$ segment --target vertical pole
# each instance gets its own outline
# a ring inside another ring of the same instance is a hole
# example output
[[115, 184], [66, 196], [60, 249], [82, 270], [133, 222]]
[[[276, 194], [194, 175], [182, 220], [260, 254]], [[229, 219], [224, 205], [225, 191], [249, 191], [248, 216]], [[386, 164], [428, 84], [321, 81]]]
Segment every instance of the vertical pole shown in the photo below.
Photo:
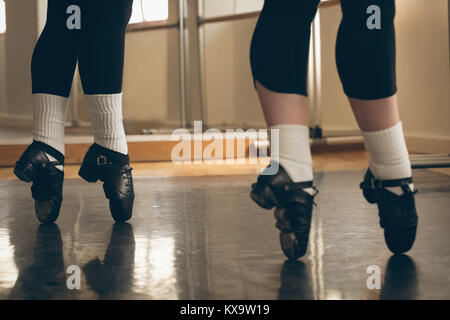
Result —
[[321, 48], [320, 25], [320, 13], [318, 12], [311, 26], [311, 36], [309, 58], [308, 80], [309, 102], [309, 107], [310, 115], [309, 125], [311, 129], [321, 128], [322, 122], [322, 117], [321, 84]]
[[74, 77], [72, 85], [70, 102], [71, 116], [71, 121], [70, 126], [73, 127], [77, 128], [81, 127], [81, 122], [79, 118], [78, 110], [79, 102], [79, 77], [78, 64], [77, 66], [74, 75]]
[[199, 91], [201, 107], [201, 115], [204, 126], [206, 127], [208, 126], [207, 122], [206, 93], [205, 65], [205, 34], [204, 25], [200, 24], [199, 21], [204, 18], [204, 5], [203, 0], [197, 0], [198, 2], [197, 24], [198, 32], [198, 39], [199, 61], [199, 76], [200, 78]]
[[321, 56], [321, 41], [320, 16], [320, 12], [318, 11], [314, 20], [313, 25], [313, 37], [314, 57], [313, 61], [314, 67], [314, 90], [315, 112], [314, 114], [315, 118], [315, 125], [320, 128], [322, 127], [322, 117], [323, 113], [322, 106], [322, 95], [321, 66], [322, 65]]
[[204, 116], [202, 92], [202, 48], [201, 37], [202, 35], [200, 29], [199, 16], [202, 12], [201, 1], [197, 0], [188, 0], [186, 9], [185, 36], [186, 47], [185, 51], [186, 75], [186, 93], [187, 115], [188, 121], [196, 120], [200, 120], [204, 121]]
[[186, 114], [186, 93], [185, 62], [185, 58], [186, 54], [185, 49], [185, 5], [184, 0], [179, 0], [179, 36], [180, 58], [180, 105], [181, 125], [182, 129], [187, 127]]
[[307, 86], [309, 94], [308, 95], [308, 100], [309, 104], [308, 105], [309, 111], [308, 124], [309, 128], [314, 128], [316, 125], [316, 119], [315, 112], [316, 114], [315, 101], [315, 70], [314, 56], [315, 54], [313, 37], [314, 39], [314, 24], [312, 24], [311, 29], [311, 33], [310, 46], [308, 60], [308, 78], [307, 76], [308, 81]]

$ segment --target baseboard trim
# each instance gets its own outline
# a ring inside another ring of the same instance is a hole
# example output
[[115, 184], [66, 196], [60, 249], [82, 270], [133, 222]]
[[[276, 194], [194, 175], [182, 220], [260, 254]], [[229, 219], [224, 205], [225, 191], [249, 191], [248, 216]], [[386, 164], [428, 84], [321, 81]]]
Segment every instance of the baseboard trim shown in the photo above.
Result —
[[[146, 136], [146, 138], [153, 138], [152, 140], [142, 141], [136, 138], [128, 142], [130, 158], [134, 162], [164, 162], [171, 161], [172, 150], [181, 141], [170, 141], [169, 137], [157, 136], [152, 137]], [[406, 135], [408, 147], [410, 153], [435, 154], [443, 154], [450, 153], [450, 139], [438, 137], [421, 137]], [[332, 139], [321, 141], [312, 141], [312, 153], [339, 152], [354, 150], [364, 150], [364, 145], [361, 139]], [[85, 153], [91, 144], [91, 138], [87, 138], [79, 141], [66, 144], [66, 164], [81, 164]], [[27, 144], [0, 145], [0, 167], [9, 167], [14, 165], [27, 146]], [[228, 146], [234, 146], [234, 158], [238, 158], [237, 151], [238, 145], [245, 147], [245, 153], [240, 154], [239, 158], [250, 156], [250, 146], [256, 140], [251, 138], [246, 137], [244, 138], [234, 138], [232, 142], [228, 141]], [[210, 145], [213, 141], [201, 141], [201, 154], [203, 155], [206, 147]], [[194, 146], [195, 141], [191, 141], [191, 161], [195, 156], [194, 151], [196, 147], [200, 150], [200, 145]], [[227, 140], [221, 140], [223, 148], [222, 154], [226, 155]]]
[[33, 118], [32, 114], [28, 115], [13, 115], [4, 113], [0, 113], [0, 125], [3, 129], [4, 128], [25, 129], [32, 128], [33, 122]]
[[442, 137], [428, 136], [428, 137], [412, 135], [406, 134], [405, 138], [407, 143], [409, 153], [441, 154], [450, 154], [450, 138]]
[[[166, 141], [148, 141], [128, 142], [128, 148], [131, 161], [136, 162], [163, 162], [172, 161], [172, 151], [180, 141]], [[222, 140], [218, 142], [223, 146], [222, 154], [225, 156], [227, 153], [227, 146], [233, 146], [233, 158], [236, 159], [248, 158], [250, 155], [250, 146], [254, 139], [247, 139]], [[13, 166], [27, 147], [25, 144], [7, 145], [0, 146], [0, 167], [8, 167]], [[74, 143], [65, 145], [66, 153], [65, 164], [81, 164], [84, 156], [91, 144], [92, 143]], [[198, 145], [195, 141], [190, 141], [190, 161], [201, 158], [205, 150], [212, 142], [210, 141], [201, 141]], [[238, 155], [238, 147], [245, 151]], [[232, 154], [230, 149], [228, 154]]]

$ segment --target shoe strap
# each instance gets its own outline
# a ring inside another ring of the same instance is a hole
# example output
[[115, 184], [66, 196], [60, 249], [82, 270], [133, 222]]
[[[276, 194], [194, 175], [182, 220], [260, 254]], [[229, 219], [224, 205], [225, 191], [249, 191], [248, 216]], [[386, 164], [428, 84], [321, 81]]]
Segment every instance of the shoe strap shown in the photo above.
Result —
[[[44, 143], [37, 141], [33, 141], [33, 142], [25, 152], [26, 154], [28, 150], [38, 150], [53, 157], [57, 162], [58, 163], [54, 165], [64, 165], [64, 155], [57, 150], [50, 146]], [[50, 158], [49, 160], [46, 154], [45, 157], [52, 165], [56, 161], [50, 161]]]
[[[298, 200], [296, 201], [302, 202], [306, 204], [309, 202], [307, 201], [312, 201], [313, 205], [317, 206], [317, 205], [314, 201], [315, 196], [319, 193], [318, 189], [314, 186], [313, 181], [308, 181], [306, 182], [292, 183], [284, 186], [284, 190], [287, 192], [294, 191], [301, 191], [305, 192], [303, 194], [309, 196], [306, 198], [300, 197], [296, 196], [294, 197]], [[314, 190], [314, 194], [312, 195], [303, 191], [303, 189], [308, 189], [306, 188], [311, 188]]]
[[372, 178], [373, 179], [368, 179], [364, 181], [360, 184], [360, 188], [363, 189], [371, 189], [375, 190], [379, 189], [383, 189], [388, 187], [407, 186], [413, 182], [412, 177], [407, 178], [398, 179], [390, 180], [383, 180]]
[[309, 188], [314, 188], [313, 181], [308, 181], [306, 182], [302, 182], [286, 184], [285, 186], [285, 190], [287, 191], [292, 190], [304, 189]]
[[49, 161], [49, 164], [56, 167], [57, 166], [64, 166], [62, 165], [64, 164], [59, 161]]
[[129, 162], [117, 160], [116, 158], [103, 154], [99, 154], [95, 156], [95, 162], [98, 167], [103, 167], [113, 165], [120, 165], [121, 167], [128, 166], [129, 166]]

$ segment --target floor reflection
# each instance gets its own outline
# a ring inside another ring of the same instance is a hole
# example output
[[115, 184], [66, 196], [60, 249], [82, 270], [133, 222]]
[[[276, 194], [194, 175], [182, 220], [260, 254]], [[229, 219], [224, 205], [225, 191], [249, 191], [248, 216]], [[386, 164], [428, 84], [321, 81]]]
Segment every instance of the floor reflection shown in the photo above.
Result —
[[[19, 269], [19, 275], [15, 284], [9, 295], [9, 299], [66, 299], [68, 294], [66, 285], [63, 252], [63, 244], [60, 231], [56, 224], [50, 224], [46, 225], [39, 225], [36, 231], [35, 242], [32, 258], [31, 265]], [[19, 262], [18, 267], [23, 266]]]
[[108, 246], [104, 257], [103, 262], [98, 258], [93, 259], [83, 266], [82, 269], [86, 278], [86, 282], [90, 288], [98, 294], [98, 299], [116, 299], [127, 298], [132, 292], [134, 272], [135, 242], [132, 225], [127, 223], [121, 223], [119, 224], [114, 224], [112, 229], [110, 242]]
[[305, 264], [301, 261], [286, 261], [283, 266], [280, 277], [281, 282], [281, 286], [279, 290], [279, 300], [313, 300], [314, 296], [312, 283]]
[[[308, 255], [296, 262], [286, 262], [279, 245], [279, 234], [274, 225], [273, 215], [253, 204], [247, 195], [254, 176], [197, 177], [153, 179], [136, 179], [135, 186], [137, 193], [134, 216], [129, 224], [112, 225], [107, 201], [98, 185], [86, 184], [79, 180], [65, 181], [65, 199], [57, 225], [38, 225], [34, 215], [34, 204], [29, 194], [29, 185], [14, 181], [0, 181], [0, 299], [221, 299], [263, 300], [280, 299], [446, 299], [450, 297], [448, 271], [450, 264], [450, 215], [448, 215], [450, 178], [425, 170], [415, 171], [417, 187], [422, 191], [417, 195], [418, 211], [423, 212], [415, 247], [406, 255], [392, 256], [385, 244], [379, 224], [376, 206], [368, 205], [361, 195], [358, 185], [364, 172], [329, 172], [316, 175], [321, 192], [317, 198], [318, 206], [314, 212]], [[384, 272], [381, 290], [372, 290], [367, 287], [367, 266], [378, 265]], [[81, 290], [67, 290], [67, 268], [71, 265], [81, 266]]]
[[417, 299], [418, 293], [418, 284], [417, 273], [414, 261], [409, 256], [401, 254], [402, 255], [393, 255], [389, 260], [386, 267], [384, 283], [382, 286], [380, 296], [380, 300], [412, 300]]
[[136, 239], [136, 251], [134, 273], [134, 290], [140, 292], [149, 294], [153, 297], [159, 299], [178, 299], [177, 280], [175, 273], [175, 240], [171, 237], [143, 237], [142, 235]]
[[14, 287], [16, 281], [18, 277], [18, 270], [14, 261], [14, 247], [11, 243], [10, 238], [10, 231], [8, 228], [4, 228], [0, 227], [0, 297], [3, 297], [2, 293], [5, 291]]

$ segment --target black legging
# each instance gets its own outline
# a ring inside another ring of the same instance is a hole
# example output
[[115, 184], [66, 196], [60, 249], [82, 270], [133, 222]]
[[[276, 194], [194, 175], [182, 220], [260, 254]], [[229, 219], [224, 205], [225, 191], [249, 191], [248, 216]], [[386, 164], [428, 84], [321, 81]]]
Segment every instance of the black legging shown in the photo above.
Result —
[[[390, 97], [396, 93], [396, 61], [394, 20], [395, 12], [395, 0], [341, 0], [343, 16], [339, 29], [336, 48], [336, 60], [339, 73], [346, 94], [350, 97], [369, 100]], [[264, 7], [254, 33], [251, 50], [251, 62], [254, 79], [270, 90], [283, 93], [292, 93], [307, 95], [307, 70], [311, 25], [317, 10], [320, 0], [265, 0]], [[381, 16], [381, 29], [368, 28], [367, 21], [373, 13], [367, 9], [373, 5], [379, 6]]]
[[[83, 89], [86, 94], [116, 94], [122, 91], [125, 34], [127, 25], [131, 16], [133, 0], [48, 0], [47, 22], [35, 48], [32, 60], [32, 87], [33, 93], [40, 93], [51, 94], [65, 97], [69, 96], [76, 64], [78, 62]], [[67, 25], [67, 20], [72, 15], [67, 13], [68, 6], [77, 5], [81, 10], [81, 29], [70, 30]]]

